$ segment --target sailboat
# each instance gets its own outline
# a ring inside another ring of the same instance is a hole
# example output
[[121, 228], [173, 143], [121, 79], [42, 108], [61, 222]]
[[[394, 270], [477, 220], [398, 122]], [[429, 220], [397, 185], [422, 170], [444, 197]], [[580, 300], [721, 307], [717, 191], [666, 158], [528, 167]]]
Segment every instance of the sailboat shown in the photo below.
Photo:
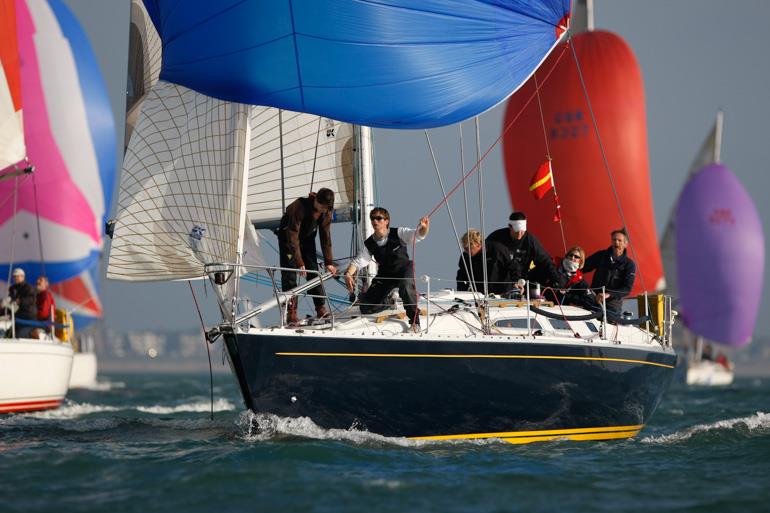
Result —
[[[279, 291], [276, 279], [282, 269], [261, 263], [254, 230], [277, 222], [288, 202], [320, 186], [332, 186], [341, 198], [334, 215], [354, 221], [359, 246], [367, 235], [373, 176], [371, 127], [428, 128], [466, 120], [497, 104], [518, 88], [562, 40], [569, 21], [569, 1], [538, 1], [511, 7], [488, 2], [413, 2], [273, 4], [266, 13], [257, 2], [227, 2], [181, 13], [164, 0], [145, 0], [143, 6], [163, 42], [160, 76], [143, 99], [126, 153], [107, 277], [132, 281], [208, 279], [220, 299], [221, 323], [206, 330], [210, 342], [221, 340], [247, 408], [258, 414], [308, 418], [323, 428], [365, 430], [387, 436], [431, 440], [499, 438], [515, 444], [555, 439], [598, 440], [636, 436], [655, 410], [677, 362], [667, 334], [672, 318], [668, 307], [656, 322], [633, 320], [631, 325], [573, 307], [561, 308], [528, 298], [515, 300], [447, 289], [433, 292], [426, 277], [419, 303], [422, 331], [409, 330], [400, 308], [366, 316], [355, 306], [292, 326], [282, 324], [255, 328], [250, 321], [321, 283], [330, 300], [334, 277], [324, 273], [290, 291]], [[244, 300], [256, 280], [266, 282], [272, 299], [261, 302]], [[240, 34], [238, 42], [223, 35]], [[228, 41], [222, 48], [211, 41]]]
[[[685, 351], [685, 382], [689, 385], [709, 386], [728, 385], [734, 380], [734, 368], [724, 355], [714, 354], [713, 346], [740, 348], [750, 343], [759, 308], [765, 253], [763, 228], [757, 211], [748, 193], [731, 171], [721, 163], [723, 113], [719, 111], [713, 126], [692, 164], [684, 185], [668, 221], [660, 246], [670, 284], [667, 292], [681, 301], [676, 307], [680, 312], [682, 323], [674, 332], [674, 343]], [[710, 256], [706, 260], [697, 254]]]
[[[3, 137], [0, 166], [0, 266], [10, 277], [12, 268], [23, 268], [28, 282], [34, 283], [38, 276], [46, 276], [54, 286], [74, 278], [98, 262], [106, 205], [102, 184], [110, 190], [114, 171], [114, 123], [101, 75], [84, 33], [70, 11], [58, 0], [4, 1], [2, 5], [3, 41], [2, 65], [5, 79], [2, 83], [3, 98], [11, 98], [17, 123], [3, 126], [15, 126], [18, 131], [13, 140], [21, 140], [21, 152]], [[53, 334], [40, 334], [41, 338], [17, 338], [17, 328], [35, 322], [17, 318], [12, 310], [9, 319], [0, 320], [6, 339], [0, 340], [0, 412], [18, 412], [55, 408], [61, 404], [67, 392], [73, 363], [72, 329], [69, 312], [57, 316]]]

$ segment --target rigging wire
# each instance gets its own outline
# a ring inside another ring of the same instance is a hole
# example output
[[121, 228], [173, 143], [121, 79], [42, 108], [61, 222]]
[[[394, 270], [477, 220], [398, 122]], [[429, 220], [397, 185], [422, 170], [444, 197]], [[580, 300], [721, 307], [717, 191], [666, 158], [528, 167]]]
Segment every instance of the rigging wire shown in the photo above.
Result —
[[318, 151], [319, 145], [319, 141], [322, 117], [318, 115], [318, 126], [316, 134], [316, 140], [314, 152], [313, 163], [311, 175], [310, 187], [309, 189], [311, 193], [313, 190], [314, 180], [316, 168]]
[[[541, 125], [543, 129], [544, 140], [546, 149], [546, 157], [549, 162], [552, 162], [548, 140], [541, 99], [540, 90], [538, 83], [536, 71], [533, 75], [536, 89]], [[559, 215], [558, 220], [563, 246], [564, 253], [566, 254], [567, 248], [566, 243], [566, 239], [561, 215]], [[551, 167], [551, 182], [554, 193], [554, 198], [558, 198], [553, 167]], [[559, 208], [557, 199], [557, 215]]]
[[[428, 146], [439, 183], [446, 207], [458, 247], [462, 254], [462, 245], [459, 239], [454, 218], [447, 198], [443, 181], [440, 173], [435, 155], [430, 139], [428, 131], [424, 130], [425, 135]], [[467, 266], [466, 267], [466, 273], [470, 276]], [[462, 259], [464, 266], [465, 264], [465, 259]], [[414, 242], [416, 245], [416, 236]], [[475, 292], [475, 284], [473, 289]], [[413, 253], [414, 255], [414, 248]]]
[[15, 240], [16, 218], [18, 203], [18, 177], [14, 177], [13, 204], [13, 213], [12, 222], [11, 239], [10, 258], [9, 262], [7, 283], [11, 285], [12, 271], [15, 256], [14, 252], [15, 246], [14, 242]]
[[[485, 221], [484, 212], [485, 208], [484, 204], [483, 185], [483, 176], [481, 162], [479, 162], [479, 170], [477, 175], [479, 188], [480, 221], [482, 240], [483, 280], [484, 284], [484, 292], [485, 298], [488, 294], [488, 282], [487, 263], [485, 237]], [[475, 116], [476, 154], [477, 161], [479, 160], [480, 148], [480, 130], [479, 117]], [[487, 328], [489, 327], [487, 322]]]
[[202, 316], [198, 301], [190, 280], [187, 281], [194, 301], [204, 336], [204, 341], [207, 351], [210, 375], [210, 419], [214, 421], [214, 413], [213, 370], [210, 352], [209, 342], [206, 338], [205, 333], [206, 333], [205, 326]]
[[32, 177], [33, 191], [35, 206], [36, 223], [39, 247], [40, 256], [41, 276], [45, 276], [45, 259], [44, 255], [40, 222], [38, 199], [35, 175], [33, 173]]
[[[639, 262], [631, 236], [629, 228], [626, 222], [619, 196], [615, 184], [614, 177], [609, 164], [601, 137], [599, 132], [597, 123], [587, 90], [579, 61], [574, 45], [569, 40], [567, 44], [570, 48], [573, 56], [583, 92], [591, 118], [593, 126], [598, 142], [600, 151], [613, 193], [616, 204], [624, 229], [626, 230], [628, 243], [635, 261]], [[637, 265], [637, 270], [640, 277], [643, 290], [647, 290], [644, 279], [641, 267]]]
[[[466, 263], [461, 250], [461, 259], [470, 283], [469, 283], [471, 291], [476, 292], [475, 279], [472, 262], [472, 256], [470, 253], [470, 240], [468, 240], [468, 260], [470, 263], [470, 268]], [[458, 125], [459, 129], [460, 157], [460, 173], [462, 178], [465, 169], [464, 160], [464, 149], [463, 126], [461, 121]], [[466, 227], [466, 236], [470, 230], [469, 210], [466, 184], [463, 181], [463, 196]]]
[[[445, 196], [439, 203], [430, 210], [426, 217], [430, 217], [437, 212], [444, 202], [455, 193], [462, 183], [479, 170], [482, 162], [500, 142], [518, 120], [524, 111], [535, 97], [537, 90], [526, 101], [520, 110], [512, 120], [505, 126], [503, 131], [477, 161], [475, 164], [449, 192]], [[566, 50], [566, 46], [559, 55], [554, 66], [544, 78], [547, 80], [556, 67], [556, 63], [560, 61]]]

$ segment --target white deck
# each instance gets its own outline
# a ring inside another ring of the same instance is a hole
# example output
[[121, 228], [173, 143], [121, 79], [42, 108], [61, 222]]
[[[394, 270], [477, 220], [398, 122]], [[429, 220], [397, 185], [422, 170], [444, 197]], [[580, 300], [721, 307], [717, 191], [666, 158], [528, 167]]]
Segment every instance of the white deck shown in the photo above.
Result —
[[[349, 338], [377, 338], [423, 340], [453, 340], [466, 342], [470, 340], [489, 342], [517, 342], [568, 345], [618, 346], [629, 347], [669, 354], [675, 353], [671, 347], [664, 347], [662, 341], [646, 330], [637, 326], [622, 326], [607, 324], [607, 337], [601, 338], [602, 320], [568, 321], [548, 318], [531, 312], [524, 302], [500, 299], [491, 301], [489, 310], [491, 333], [487, 335], [483, 334], [473, 293], [445, 290], [431, 296], [430, 305], [421, 297], [420, 308], [423, 314], [420, 318], [421, 331], [417, 333], [412, 332], [403, 309], [400, 305], [395, 309], [369, 315], [362, 315], [357, 307], [335, 315], [333, 329], [331, 322], [306, 321], [295, 327], [280, 327], [250, 328], [247, 332], [251, 334], [269, 334], [273, 336], [299, 336]], [[544, 310], [569, 317], [589, 314], [586, 310], [571, 306], [557, 307], [541, 305]], [[532, 331], [527, 329], [528, 314], [532, 325]]]

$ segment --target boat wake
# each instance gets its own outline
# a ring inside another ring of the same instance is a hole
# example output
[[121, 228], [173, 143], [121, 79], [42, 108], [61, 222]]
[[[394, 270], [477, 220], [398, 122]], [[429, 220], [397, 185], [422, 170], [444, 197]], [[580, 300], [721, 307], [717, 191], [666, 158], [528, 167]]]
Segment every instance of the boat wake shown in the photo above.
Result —
[[745, 433], [763, 432], [770, 429], [770, 414], [762, 412], [758, 412], [754, 415], [745, 417], [722, 420], [706, 424], [699, 424], [671, 434], [646, 437], [639, 440], [643, 443], [658, 444], [672, 444], [680, 442], [701, 434], [714, 431], [723, 431]]
[[294, 438], [302, 438], [318, 440], [332, 440], [348, 442], [358, 445], [383, 445], [415, 448], [439, 445], [479, 445], [509, 444], [499, 439], [454, 440], [440, 441], [413, 440], [403, 437], [388, 437], [352, 427], [346, 430], [340, 429], [326, 429], [317, 425], [309, 418], [305, 417], [293, 418], [281, 417], [270, 414], [256, 414], [247, 409], [240, 414], [236, 422], [242, 437], [247, 441], [284, 440]]
[[[203, 413], [212, 411], [212, 403], [209, 401], [199, 401], [172, 406], [164, 406], [160, 405], [148, 406], [138, 406], [136, 409], [141, 412], [146, 413], [162, 415], [166, 415], [176, 413]], [[215, 399], [213, 406], [213, 411], [218, 412], [234, 410], [235, 406], [230, 402], [225, 399]]]
[[92, 384], [79, 387], [83, 390], [103, 392], [106, 392], [119, 389], [123, 389], [127, 386], [124, 382], [116, 381], [115, 382], [108, 380], [100, 380]]

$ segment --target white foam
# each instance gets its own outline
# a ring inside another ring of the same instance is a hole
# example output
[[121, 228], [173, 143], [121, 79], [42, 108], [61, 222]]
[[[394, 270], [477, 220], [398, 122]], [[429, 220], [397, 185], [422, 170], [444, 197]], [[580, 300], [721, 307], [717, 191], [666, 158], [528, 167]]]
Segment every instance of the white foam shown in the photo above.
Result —
[[72, 419], [96, 413], [118, 411], [121, 409], [113, 406], [97, 405], [86, 403], [79, 403], [72, 401], [66, 400], [64, 404], [57, 409], [38, 412], [27, 414], [27, 416], [42, 419]]
[[666, 435], [647, 437], [641, 439], [642, 443], [667, 444], [674, 443], [686, 440], [697, 434], [717, 430], [731, 430], [737, 427], [743, 426], [750, 431], [770, 428], [770, 414], [762, 412], [757, 412], [756, 414], [746, 417], [737, 418], [722, 420], [707, 424], [699, 424], [678, 432]]
[[242, 433], [244, 439], [248, 441], [263, 441], [282, 436], [293, 436], [321, 440], [332, 440], [347, 441], [359, 445], [391, 445], [403, 447], [417, 448], [436, 444], [465, 445], [484, 445], [506, 443], [498, 439], [448, 440], [444, 441], [426, 440], [415, 440], [402, 437], [388, 437], [366, 431], [353, 428], [349, 429], [325, 429], [315, 424], [310, 418], [304, 417], [292, 418], [280, 417], [270, 414], [255, 414], [248, 410], [241, 413], [236, 422]]
[[[211, 401], [199, 401], [172, 406], [163, 406], [159, 405], [151, 406], [138, 406], [136, 409], [141, 412], [160, 415], [176, 413], [201, 412], [210, 412], [212, 408]], [[213, 404], [213, 410], [216, 412], [226, 411], [235, 409], [235, 406], [227, 400], [221, 398], [215, 400]]]
[[127, 385], [123, 382], [114, 382], [107, 380], [100, 380], [92, 384], [80, 387], [81, 389], [93, 391], [109, 391], [117, 389], [124, 389]]

